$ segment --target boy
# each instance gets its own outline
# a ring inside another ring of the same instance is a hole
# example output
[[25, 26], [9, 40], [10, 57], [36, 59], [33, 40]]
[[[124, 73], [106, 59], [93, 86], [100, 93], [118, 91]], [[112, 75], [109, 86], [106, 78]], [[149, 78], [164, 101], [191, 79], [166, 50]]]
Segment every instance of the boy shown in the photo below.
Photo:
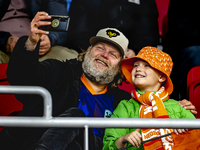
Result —
[[[196, 119], [191, 112], [178, 105], [178, 101], [169, 98], [169, 96], [173, 90], [173, 86], [170, 76], [172, 69], [173, 63], [171, 57], [167, 54], [154, 47], [147, 46], [143, 48], [138, 54], [137, 56], [122, 60], [122, 70], [126, 78], [130, 83], [134, 84], [136, 88], [131, 91], [132, 98], [129, 100], [125, 100], [121, 101], [113, 113], [112, 118], [177, 118], [187, 118]], [[116, 128], [108, 128], [105, 132], [104, 141], [104, 145], [103, 149], [107, 150], [110, 149], [116, 149], [125, 147], [127, 142], [131, 143], [132, 145], [137, 147], [133, 147], [130, 149], [146, 149], [150, 150], [155, 149], [172, 149], [173, 145], [173, 140], [170, 136], [140, 145], [141, 143], [141, 139], [144, 141], [162, 135], [173, 132], [177, 134], [187, 132], [183, 129], [141, 129], [141, 135], [140, 133], [140, 129], [130, 129], [126, 128], [122, 129]]]

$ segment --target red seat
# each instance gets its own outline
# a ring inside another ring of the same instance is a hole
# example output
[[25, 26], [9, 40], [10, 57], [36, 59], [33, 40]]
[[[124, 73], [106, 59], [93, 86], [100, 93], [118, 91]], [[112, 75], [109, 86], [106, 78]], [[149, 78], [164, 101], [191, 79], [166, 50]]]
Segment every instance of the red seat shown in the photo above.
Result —
[[188, 90], [187, 94], [189, 99], [193, 104], [196, 108], [198, 112], [198, 115], [197, 113], [196, 118], [200, 118], [200, 66], [195, 66], [197, 67], [193, 67], [188, 73], [187, 78], [187, 92]]
[[[15, 94], [0, 94], [0, 116], [15, 116], [22, 110], [23, 106], [23, 104], [16, 99], [14, 95]], [[6, 85], [9, 86], [9, 82], [8, 84], [7, 79], [6, 73], [7, 67], [8, 64], [6, 63], [2, 63], [4, 64], [0, 64], [0, 86], [2, 85]], [[3, 128], [0, 128], [0, 132], [2, 129]]]
[[157, 7], [159, 16], [158, 18], [158, 22], [159, 34], [162, 39], [164, 39], [167, 32], [168, 16], [167, 18], [168, 11], [169, 1], [171, 0], [155, 0]]

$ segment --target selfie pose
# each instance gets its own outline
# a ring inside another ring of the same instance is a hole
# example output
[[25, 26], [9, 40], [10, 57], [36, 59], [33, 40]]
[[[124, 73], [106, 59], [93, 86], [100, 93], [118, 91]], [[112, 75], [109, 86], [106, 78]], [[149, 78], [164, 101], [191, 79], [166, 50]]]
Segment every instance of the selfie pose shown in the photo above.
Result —
[[[53, 117], [100, 117], [109, 118], [112, 114], [113, 111], [122, 99], [131, 99], [130, 93], [129, 93], [119, 89], [117, 85], [121, 83], [123, 79], [122, 73], [120, 68], [121, 62], [127, 50], [128, 44], [128, 40], [122, 32], [114, 28], [104, 28], [98, 31], [96, 36], [91, 37], [89, 41], [91, 45], [87, 49], [87, 50], [79, 55], [77, 59], [73, 59], [64, 61], [60, 61], [55, 59], [48, 59], [42, 62], [38, 61], [40, 43], [42, 35], [48, 35], [50, 32], [39, 29], [39, 27], [50, 25], [51, 21], [44, 21], [52, 18], [45, 12], [38, 12], [31, 22], [31, 31], [29, 36], [20, 37], [13, 51], [8, 65], [7, 74], [8, 82], [12, 85], [22, 85], [41, 86], [47, 89], [52, 96], [53, 102]], [[29, 150], [33, 149], [44, 150], [60, 150], [64, 149], [73, 150], [83, 150], [83, 128], [4, 128], [0, 133], [0, 149], [5, 150]], [[15, 95], [18, 100], [23, 103], [23, 109], [18, 116], [43, 116], [43, 102], [41, 97], [36, 95]], [[90, 129], [89, 136], [89, 148], [92, 150], [101, 150], [103, 143], [104, 129], [98, 129]]]
[[[78, 59], [73, 59], [62, 62], [55, 59], [50, 59], [40, 62], [38, 61], [39, 51], [39, 47], [42, 35], [48, 35], [49, 32], [39, 29], [39, 27], [52, 24], [50, 21], [41, 21], [52, 18], [45, 12], [38, 12], [31, 23], [31, 32], [29, 36], [24, 36], [19, 39], [14, 49], [8, 65], [7, 73], [8, 81], [11, 85], [35, 85], [44, 87], [51, 93], [53, 101], [53, 116], [66, 117], [109, 117], [121, 99], [126, 98], [130, 98], [130, 94], [118, 88], [117, 85], [122, 82], [122, 75], [120, 69], [120, 65], [128, 46], [128, 40], [120, 31], [114, 28], [109, 28], [101, 29], [95, 36], [90, 39], [91, 46], [88, 47], [87, 51], [79, 55]], [[46, 128], [4, 128], [0, 133], [0, 149], [17, 149], [21, 150], [40, 149], [71, 149], [83, 148], [83, 128], [51, 128], [47, 130]], [[23, 103], [23, 109], [18, 116], [43, 116], [43, 102], [41, 97], [34, 95], [16, 95], [17, 100]], [[103, 144], [102, 140], [104, 133], [104, 129], [90, 129], [90, 150], [101, 150]]]

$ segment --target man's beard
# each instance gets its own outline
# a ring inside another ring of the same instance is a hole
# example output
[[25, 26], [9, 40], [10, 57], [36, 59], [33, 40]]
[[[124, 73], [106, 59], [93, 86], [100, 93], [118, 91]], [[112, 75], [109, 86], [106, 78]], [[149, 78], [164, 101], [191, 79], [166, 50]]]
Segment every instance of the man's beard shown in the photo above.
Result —
[[[99, 84], [108, 84], [112, 82], [117, 74], [117, 73], [119, 70], [120, 65], [118, 63], [116, 66], [112, 66], [112, 67], [109, 65], [105, 59], [103, 60], [108, 66], [108, 68], [107, 69], [102, 71], [103, 70], [99, 70], [94, 66], [94, 62], [96, 58], [97, 59], [97, 57], [93, 57], [91, 54], [91, 51], [88, 51], [85, 55], [84, 60], [82, 64], [83, 71], [87, 78], [91, 79], [90, 80]], [[102, 58], [98, 58], [98, 59], [102, 60]]]

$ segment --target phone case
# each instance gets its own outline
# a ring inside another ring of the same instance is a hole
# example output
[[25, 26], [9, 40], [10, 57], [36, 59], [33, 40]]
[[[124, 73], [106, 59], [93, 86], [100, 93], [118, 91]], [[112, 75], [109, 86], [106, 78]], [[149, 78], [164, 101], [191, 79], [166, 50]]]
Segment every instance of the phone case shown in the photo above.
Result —
[[46, 31], [60, 31], [64, 32], [62, 31], [67, 31], [68, 29], [70, 18], [69, 16], [65, 16], [51, 15], [52, 16], [50, 20], [44, 20], [47, 21], [51, 21], [51, 25], [43, 26], [42, 26], [38, 28]]

